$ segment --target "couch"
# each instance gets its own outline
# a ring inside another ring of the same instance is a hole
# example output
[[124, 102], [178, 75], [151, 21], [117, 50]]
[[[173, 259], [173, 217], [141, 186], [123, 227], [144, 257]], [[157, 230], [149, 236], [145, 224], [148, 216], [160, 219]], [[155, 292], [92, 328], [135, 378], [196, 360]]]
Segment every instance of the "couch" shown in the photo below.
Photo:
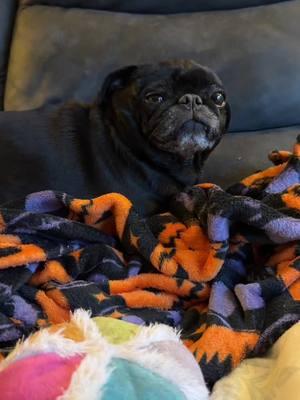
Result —
[[[232, 109], [232, 121], [229, 132], [210, 158], [205, 168], [203, 179], [226, 186], [268, 165], [267, 153], [275, 148], [291, 148], [300, 128], [300, 23], [300, 0], [275, 1], [269, 0], [125, 0], [0, 0], [0, 109], [6, 111], [29, 109], [66, 100], [89, 102], [95, 97], [107, 73], [120, 66], [177, 57], [191, 58], [216, 70], [226, 86]], [[102, 246], [102, 232], [94, 231], [95, 227], [76, 223], [83, 216], [89, 220], [85, 200], [73, 203], [63, 196], [58, 203], [52, 191], [30, 196], [26, 204], [26, 213], [2, 208], [0, 214], [1, 244], [1, 335], [0, 339], [8, 345], [34, 328], [61, 322], [68, 318], [70, 309], [87, 306], [95, 314], [107, 315], [119, 301], [125, 301], [127, 292], [123, 293], [123, 286], [107, 297], [106, 282], [122, 280], [132, 273], [139, 274], [139, 258], [126, 263], [108, 246]], [[233, 252], [217, 252], [208, 265], [220, 269], [225, 259], [229, 261], [221, 273], [208, 268], [214, 286], [209, 301], [207, 317], [191, 309], [184, 316], [184, 329], [189, 333], [189, 322], [199, 327], [190, 344], [191, 349], [201, 337], [202, 328], [215, 332], [214, 315], [217, 306], [222, 319], [219, 336], [205, 349], [213, 350], [221, 345], [210, 359], [202, 358], [207, 380], [211, 372], [222, 376], [230, 370], [232, 354], [238, 362], [258, 343], [256, 350], [260, 356], [284, 330], [299, 319], [299, 248], [294, 243], [299, 228], [299, 192], [295, 189], [283, 200], [274, 188], [263, 207], [245, 199], [240, 213], [251, 227], [263, 223], [277, 252], [277, 243], [289, 243], [271, 265], [277, 276], [249, 275], [249, 285], [244, 283], [244, 276], [240, 265], [251, 266], [256, 260], [260, 271], [272, 253], [258, 254], [255, 234], [253, 241], [253, 258], [247, 242], [243, 249], [240, 235]], [[218, 382], [211, 399], [235, 399], [298, 398], [299, 375], [297, 345], [300, 335], [299, 323], [275, 344], [264, 360], [251, 358], [241, 364], [234, 372]], [[8, 367], [0, 381], [2, 399], [5, 387], [10, 396], [14, 391], [17, 379], [19, 392], [24, 395], [23, 387], [36, 393], [36, 382], [41, 382], [40, 389], [49, 399], [49, 391], [60, 385], [60, 379], [49, 380], [49, 390], [42, 379], [50, 375], [33, 371], [34, 385], [27, 385], [29, 371], [26, 356], [23, 381]], [[226, 218], [220, 219], [219, 208], [207, 207], [211, 227], [216, 220], [222, 232], [209, 228], [211, 243], [222, 242], [221, 250], [228, 247], [228, 239], [223, 230], [229, 234], [230, 201], [219, 202], [225, 211]], [[166, 354], [154, 366], [167, 366], [169, 380], [176, 384], [180, 381], [194, 393], [187, 399], [201, 398], [196, 386], [185, 379], [187, 363], [178, 369], [164, 365]], [[142, 249], [144, 245], [140, 236], [123, 234], [134, 231], [135, 222], [145, 233], [143, 220], [128, 218], [128, 226], [122, 225], [119, 236], [128, 248]], [[289, 185], [289, 173], [293, 182], [299, 183], [299, 164], [293, 160], [278, 178], [284, 188]], [[145, 306], [147, 317], [176, 324], [178, 314], [149, 313]], [[131, 313], [122, 315], [127, 322], [143, 323], [137, 310]], [[91, 258], [84, 252], [77, 252], [84, 240], [93, 242]], [[181, 286], [188, 275], [179, 263], [175, 276]], [[46, 346], [33, 338], [33, 356], [41, 349], [47, 355]], [[98, 343], [99, 339], [92, 325], [84, 324], [85, 330]], [[169, 349], [177, 363], [182, 364], [178, 346]], [[60, 215], [70, 215], [71, 222], [56, 225]], [[14, 354], [1, 362], [0, 373], [13, 360]], [[62, 341], [58, 350], [64, 354], [71, 341]], [[19, 357], [23, 347], [28, 357], [27, 342], [13, 352]], [[90, 385], [85, 379], [76, 399]], [[53, 351], [52, 338], [40, 330], [39, 334], [48, 340]], [[111, 387], [124, 393], [124, 386], [114, 383]], [[95, 207], [97, 219], [92, 215], [90, 221], [99, 221], [99, 208]], [[157, 262], [169, 260], [163, 251]], [[156, 273], [157, 287], [161, 288], [161, 275]], [[148, 358], [143, 353], [142, 362], [149, 368]], [[44, 220], [44, 213], [52, 210], [54, 214]], [[207, 190], [218, 193], [216, 187], [206, 186]], [[195, 244], [186, 243], [188, 254]], [[152, 280], [147, 288], [152, 296], [153, 284]], [[294, 153], [299, 160], [300, 149], [298, 145]], [[80, 285], [92, 289], [82, 293]], [[233, 320], [236, 330], [227, 329]], [[199, 294], [205, 287], [195, 285]], [[41, 308], [44, 312], [42, 320], [37, 310]], [[171, 228], [167, 243], [174, 237]], [[57, 246], [57, 238], [63, 238], [63, 243]], [[202, 399], [208, 398], [205, 386]], [[257, 343], [256, 331], [262, 335]], [[278, 213], [269, 212], [273, 205]], [[24, 125], [24, 140], [28, 133]], [[137, 384], [148, 379], [136, 379]], [[95, 351], [88, 342], [87, 349]], [[61, 209], [64, 205], [76, 208]], [[238, 196], [234, 204], [241, 204]], [[254, 213], [248, 212], [254, 204]], [[188, 258], [185, 267], [191, 267]], [[86, 232], [93, 233], [90, 240]], [[63, 375], [56, 371], [58, 379]]]
[[89, 102], [97, 93], [106, 74], [113, 69], [127, 64], [142, 63], [177, 57], [192, 58], [215, 69], [224, 81], [232, 107], [232, 120], [229, 133], [210, 159], [205, 169], [203, 180], [213, 181], [225, 186], [252, 172], [268, 165], [266, 154], [275, 148], [289, 148], [297, 134], [300, 121], [300, 46], [300, 1], [244, 0], [189, 0], [150, 0], [146, 1], [128, 0], [0, 0], [0, 108], [7, 111], [30, 109], [55, 101], [74, 100]]

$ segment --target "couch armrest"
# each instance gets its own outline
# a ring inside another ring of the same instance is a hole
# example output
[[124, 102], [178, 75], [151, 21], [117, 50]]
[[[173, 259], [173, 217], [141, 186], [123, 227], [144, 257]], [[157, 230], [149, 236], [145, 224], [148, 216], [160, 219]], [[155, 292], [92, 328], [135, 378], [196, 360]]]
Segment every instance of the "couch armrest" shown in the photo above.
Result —
[[1, 0], [0, 3], [0, 109], [3, 110], [3, 100], [7, 66], [9, 53], [10, 43], [13, 27], [15, 14], [17, 6], [17, 0]]

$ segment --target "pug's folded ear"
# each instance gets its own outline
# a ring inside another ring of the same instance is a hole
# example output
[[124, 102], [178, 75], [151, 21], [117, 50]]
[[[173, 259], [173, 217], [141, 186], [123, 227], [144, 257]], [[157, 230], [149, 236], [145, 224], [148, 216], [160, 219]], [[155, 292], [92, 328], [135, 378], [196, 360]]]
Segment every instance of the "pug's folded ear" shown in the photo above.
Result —
[[138, 67], [134, 65], [128, 66], [114, 71], [107, 76], [104, 81], [101, 89], [98, 95], [97, 101], [99, 105], [103, 106], [109, 101], [113, 93], [125, 87], [129, 82], [132, 77], [133, 73], [137, 70]]

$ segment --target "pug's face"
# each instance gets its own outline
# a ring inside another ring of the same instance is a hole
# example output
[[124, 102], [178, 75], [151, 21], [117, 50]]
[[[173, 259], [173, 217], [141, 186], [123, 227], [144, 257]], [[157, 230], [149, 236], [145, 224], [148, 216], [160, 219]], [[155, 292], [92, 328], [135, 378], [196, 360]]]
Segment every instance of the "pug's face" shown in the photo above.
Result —
[[186, 160], [193, 158], [195, 153], [204, 152], [209, 153], [219, 142], [228, 127], [230, 118], [230, 109], [223, 86], [219, 78], [211, 70], [192, 61], [178, 61], [166, 62], [153, 65], [133, 66], [114, 72], [106, 79], [101, 93], [102, 105], [110, 115], [112, 122], [125, 129], [127, 124], [138, 127], [139, 133], [150, 142], [152, 146], [165, 152], [175, 154]]

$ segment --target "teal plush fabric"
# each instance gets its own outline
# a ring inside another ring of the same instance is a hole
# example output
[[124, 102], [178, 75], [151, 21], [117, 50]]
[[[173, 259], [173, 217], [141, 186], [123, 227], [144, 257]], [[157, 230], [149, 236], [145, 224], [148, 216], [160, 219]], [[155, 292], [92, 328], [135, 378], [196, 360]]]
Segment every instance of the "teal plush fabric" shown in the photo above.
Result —
[[104, 389], [101, 399], [104, 400], [172, 400], [186, 400], [185, 396], [180, 392], [179, 388], [174, 386], [171, 382], [133, 362], [128, 361], [124, 359], [114, 358], [110, 366], [110, 367], [114, 369]]

